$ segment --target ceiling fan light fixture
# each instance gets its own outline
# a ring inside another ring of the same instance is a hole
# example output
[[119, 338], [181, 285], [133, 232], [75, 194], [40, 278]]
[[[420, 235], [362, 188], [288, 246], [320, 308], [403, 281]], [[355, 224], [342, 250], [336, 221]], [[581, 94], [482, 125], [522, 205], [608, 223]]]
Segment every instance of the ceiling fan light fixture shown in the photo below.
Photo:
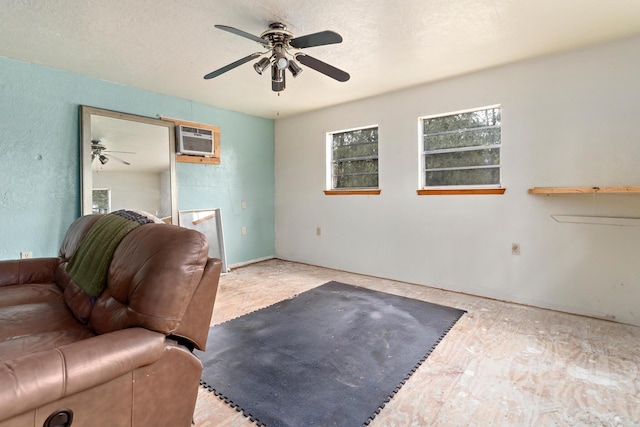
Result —
[[273, 53], [272, 60], [273, 66], [277, 67], [279, 71], [280, 70], [286, 70], [289, 64], [289, 60], [286, 57], [281, 44], [276, 44], [273, 48]]
[[289, 61], [288, 69], [291, 73], [294, 78], [298, 76], [303, 70], [292, 60]]
[[254, 64], [254, 68], [256, 72], [260, 75], [270, 66], [270, 62], [268, 58], [263, 58], [258, 61], [258, 62]]
[[99, 160], [102, 165], [105, 165], [109, 160], [109, 158], [104, 155], [100, 154], [99, 156]]
[[277, 56], [274, 62], [274, 65], [280, 70], [285, 70], [289, 65], [289, 60], [283, 55], [279, 56]]

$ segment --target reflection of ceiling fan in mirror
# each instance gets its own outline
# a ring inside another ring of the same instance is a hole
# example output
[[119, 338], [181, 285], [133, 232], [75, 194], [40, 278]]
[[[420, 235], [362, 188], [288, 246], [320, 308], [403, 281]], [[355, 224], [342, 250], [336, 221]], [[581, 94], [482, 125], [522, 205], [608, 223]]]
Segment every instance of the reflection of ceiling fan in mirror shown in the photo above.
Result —
[[121, 151], [113, 151], [107, 150], [105, 145], [102, 144], [100, 140], [91, 140], [91, 156], [92, 162], [97, 158], [100, 162], [103, 165], [107, 164], [111, 158], [117, 161], [126, 165], [130, 165], [132, 164], [110, 153], [137, 154], [133, 152]]

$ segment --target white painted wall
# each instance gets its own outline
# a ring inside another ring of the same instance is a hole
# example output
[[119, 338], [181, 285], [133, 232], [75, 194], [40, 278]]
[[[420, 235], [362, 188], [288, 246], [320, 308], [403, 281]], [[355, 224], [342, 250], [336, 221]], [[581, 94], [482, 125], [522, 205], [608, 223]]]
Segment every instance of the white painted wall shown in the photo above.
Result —
[[161, 218], [171, 217], [171, 189], [170, 170], [165, 171], [160, 173], [159, 178], [160, 185], [159, 192], [160, 201], [159, 203], [160, 207], [157, 216]]
[[[640, 217], [640, 195], [582, 195], [532, 196], [526, 191], [533, 186], [579, 186], [640, 185], [640, 37], [628, 39], [492, 69], [277, 121], [275, 129], [276, 151], [276, 257], [291, 260], [593, 316], [601, 316], [640, 326], [640, 227], [556, 223], [551, 214]], [[505, 195], [451, 196], [418, 196], [418, 117], [489, 105], [502, 104], [502, 182], [507, 189]], [[379, 160], [381, 196], [325, 196], [325, 132], [375, 124], [379, 124]], [[521, 243], [521, 256], [511, 256], [511, 243]], [[316, 227], [322, 227], [322, 236], [316, 236]]]
[[123, 209], [135, 209], [144, 211], [160, 217], [165, 216], [161, 210], [161, 175], [158, 173], [114, 172], [93, 172], [93, 188], [107, 188], [111, 189], [111, 211]]

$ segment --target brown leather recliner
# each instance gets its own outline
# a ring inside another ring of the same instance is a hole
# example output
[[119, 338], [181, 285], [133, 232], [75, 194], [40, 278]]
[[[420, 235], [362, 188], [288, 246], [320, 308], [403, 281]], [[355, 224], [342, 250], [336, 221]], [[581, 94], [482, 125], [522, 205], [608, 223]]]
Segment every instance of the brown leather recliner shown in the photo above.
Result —
[[221, 261], [208, 257], [208, 244], [205, 237], [196, 231], [167, 224], [148, 224], [139, 226], [125, 236], [117, 247], [109, 266], [106, 289], [95, 299], [84, 293], [67, 273], [66, 267], [90, 229], [101, 216], [89, 215], [78, 219], [69, 228], [57, 258], [0, 261], [0, 427], [58, 425], [89, 426], [191, 426], [202, 367], [201, 362], [190, 352], [194, 347], [204, 351], [221, 268]]

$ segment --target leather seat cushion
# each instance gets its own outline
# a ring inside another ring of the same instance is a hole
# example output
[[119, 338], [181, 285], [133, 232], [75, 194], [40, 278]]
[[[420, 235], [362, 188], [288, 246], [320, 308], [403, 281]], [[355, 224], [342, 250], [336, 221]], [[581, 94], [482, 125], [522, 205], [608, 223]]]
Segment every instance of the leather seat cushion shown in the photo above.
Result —
[[40, 351], [49, 350], [67, 344], [94, 336], [94, 332], [78, 322], [66, 305], [62, 292], [56, 285], [41, 284], [35, 285], [24, 284], [20, 285], [0, 287], [0, 300], [2, 304], [0, 311], [0, 362], [24, 355]]
[[62, 290], [53, 282], [48, 284], [23, 284], [0, 287], [0, 307], [4, 307], [15, 306], [23, 304], [56, 301], [63, 301], [64, 299]]

